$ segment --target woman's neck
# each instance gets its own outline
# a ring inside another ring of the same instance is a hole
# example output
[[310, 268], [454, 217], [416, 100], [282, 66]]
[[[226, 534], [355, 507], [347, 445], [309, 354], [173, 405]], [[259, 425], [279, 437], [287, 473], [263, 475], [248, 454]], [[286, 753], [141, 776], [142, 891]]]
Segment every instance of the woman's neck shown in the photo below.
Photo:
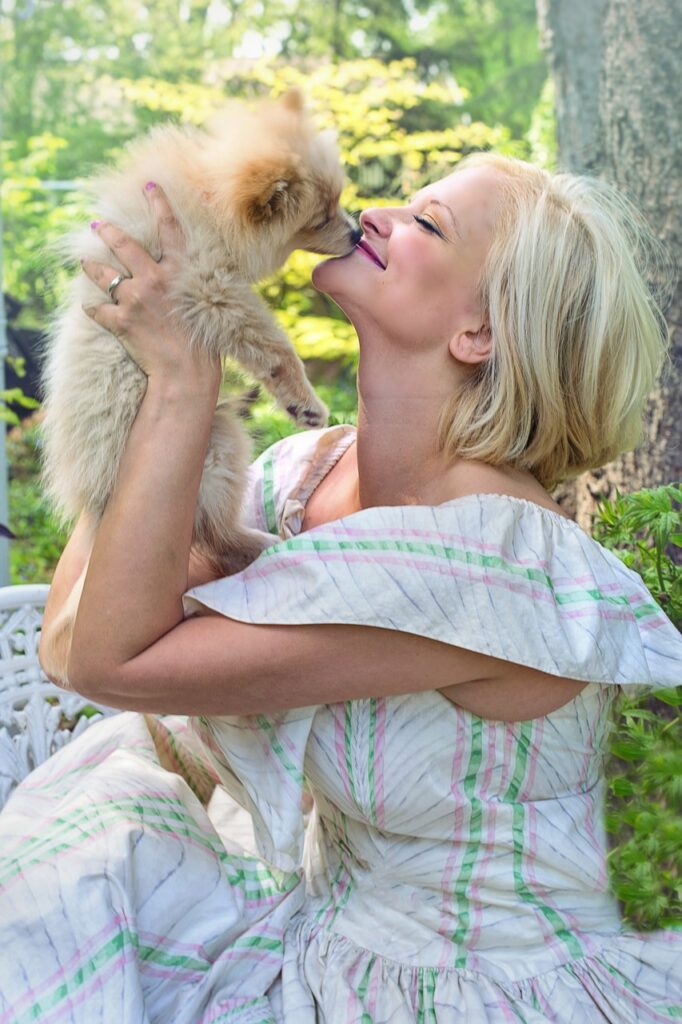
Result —
[[438, 408], [434, 406], [433, 399], [396, 401], [397, 399], [364, 401], [359, 398], [357, 440], [355, 448], [357, 471], [357, 496], [358, 508], [386, 505], [437, 504], [449, 498], [449, 483], [452, 467], [437, 449]]

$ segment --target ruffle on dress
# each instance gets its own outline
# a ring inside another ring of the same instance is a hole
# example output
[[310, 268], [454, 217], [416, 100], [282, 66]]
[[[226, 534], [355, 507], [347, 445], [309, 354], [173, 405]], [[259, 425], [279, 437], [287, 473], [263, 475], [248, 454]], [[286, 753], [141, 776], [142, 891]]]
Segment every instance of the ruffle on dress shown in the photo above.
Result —
[[278, 624], [352, 624], [408, 632], [560, 676], [645, 690], [675, 686], [681, 681], [682, 637], [636, 574], [571, 520], [529, 501], [505, 495], [474, 494], [435, 506], [372, 507], [274, 544], [243, 572], [190, 590], [183, 599], [187, 616], [199, 612], [203, 606], [242, 622]]

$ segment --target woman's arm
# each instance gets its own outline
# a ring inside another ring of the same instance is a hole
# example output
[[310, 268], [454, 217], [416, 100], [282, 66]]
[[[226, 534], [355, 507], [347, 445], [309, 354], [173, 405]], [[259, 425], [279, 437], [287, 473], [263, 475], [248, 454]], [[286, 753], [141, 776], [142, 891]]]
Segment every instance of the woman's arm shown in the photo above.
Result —
[[[79, 519], [61, 555], [53, 576], [41, 626], [39, 660], [44, 673], [57, 685], [67, 685], [67, 681], [59, 673], [58, 667], [65, 659], [58, 653], [62, 638], [60, 634], [65, 624], [63, 614], [67, 602], [87, 565], [94, 541], [94, 528], [85, 512]], [[186, 590], [216, 579], [216, 570], [209, 560], [192, 548], [187, 574]], [[66, 642], [70, 648], [71, 638], [67, 637]]]
[[182, 383], [150, 377], [146, 393], [127, 442], [115, 488], [98, 527], [74, 629], [68, 672], [69, 680], [77, 689], [81, 680], [97, 676], [104, 679], [183, 621], [182, 596], [188, 585], [188, 567], [197, 496], [217, 393], [217, 385], [209, 391], [202, 377], [186, 371]]
[[42, 621], [38, 656], [41, 667], [50, 680], [57, 685], [68, 687], [66, 670], [75, 610], [77, 606], [83, 581], [83, 576], [92, 547], [93, 537], [93, 526], [87, 514], [82, 514], [61, 555], [53, 577]]
[[43, 617], [41, 631], [41, 652], [53, 622], [58, 615], [86, 565], [92, 548], [93, 538], [92, 523], [84, 512], [80, 517], [60, 557], [52, 579]]
[[[159, 221], [163, 258], [158, 264], [132, 239], [109, 224], [100, 224], [98, 232], [131, 276], [117, 290], [117, 304], [103, 304], [85, 312], [116, 336], [147, 376], [147, 390], [125, 445], [114, 490], [99, 522], [73, 632], [68, 673], [72, 685], [94, 673], [103, 677], [141, 652], [183, 620], [181, 597], [188, 584], [187, 574], [198, 490], [222, 373], [219, 360], [200, 347], [190, 347], [185, 332], [174, 316], [170, 285], [179, 271], [179, 256], [183, 242], [169, 207], [157, 188], [151, 196]], [[116, 273], [115, 268], [87, 259], [82, 268], [104, 292]]]

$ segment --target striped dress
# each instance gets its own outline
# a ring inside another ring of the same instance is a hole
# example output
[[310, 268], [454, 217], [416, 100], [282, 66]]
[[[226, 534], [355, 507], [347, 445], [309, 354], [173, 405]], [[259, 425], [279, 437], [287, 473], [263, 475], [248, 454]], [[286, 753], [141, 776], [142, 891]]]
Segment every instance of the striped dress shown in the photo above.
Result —
[[251, 623], [353, 623], [405, 631], [588, 682], [576, 698], [544, 717], [512, 724], [483, 719], [459, 709], [436, 690], [253, 715], [192, 719], [123, 713], [94, 726], [26, 779], [0, 817], [0, 1024], [224, 1024], [542, 1024], [650, 1024], [682, 1018], [682, 935], [673, 931], [637, 935], [624, 929], [607, 884], [603, 760], [611, 706], [620, 689], [641, 690], [678, 684], [682, 678], [682, 639], [636, 575], [569, 520], [530, 502], [500, 495], [472, 495], [435, 506], [374, 507], [300, 534], [306, 499], [355, 437], [343, 426], [284, 439], [252, 466], [246, 512], [252, 524], [280, 538], [241, 574], [196, 588], [184, 597], [187, 615], [203, 606]]

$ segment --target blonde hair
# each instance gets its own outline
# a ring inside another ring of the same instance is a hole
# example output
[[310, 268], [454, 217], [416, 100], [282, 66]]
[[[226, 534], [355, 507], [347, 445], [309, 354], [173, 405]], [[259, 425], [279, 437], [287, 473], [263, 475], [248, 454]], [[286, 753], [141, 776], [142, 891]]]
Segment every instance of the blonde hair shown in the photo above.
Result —
[[548, 491], [566, 479], [605, 464], [643, 440], [645, 402], [666, 359], [668, 334], [662, 313], [643, 276], [663, 252], [632, 205], [615, 189], [598, 180], [565, 173], [551, 174], [522, 161], [485, 153], [468, 156], [458, 167], [488, 165], [501, 172], [501, 195], [494, 239], [480, 281], [480, 296], [492, 337], [492, 353], [446, 403], [439, 424], [439, 446], [448, 456], [479, 460], [493, 465], [507, 463], [529, 470]]

